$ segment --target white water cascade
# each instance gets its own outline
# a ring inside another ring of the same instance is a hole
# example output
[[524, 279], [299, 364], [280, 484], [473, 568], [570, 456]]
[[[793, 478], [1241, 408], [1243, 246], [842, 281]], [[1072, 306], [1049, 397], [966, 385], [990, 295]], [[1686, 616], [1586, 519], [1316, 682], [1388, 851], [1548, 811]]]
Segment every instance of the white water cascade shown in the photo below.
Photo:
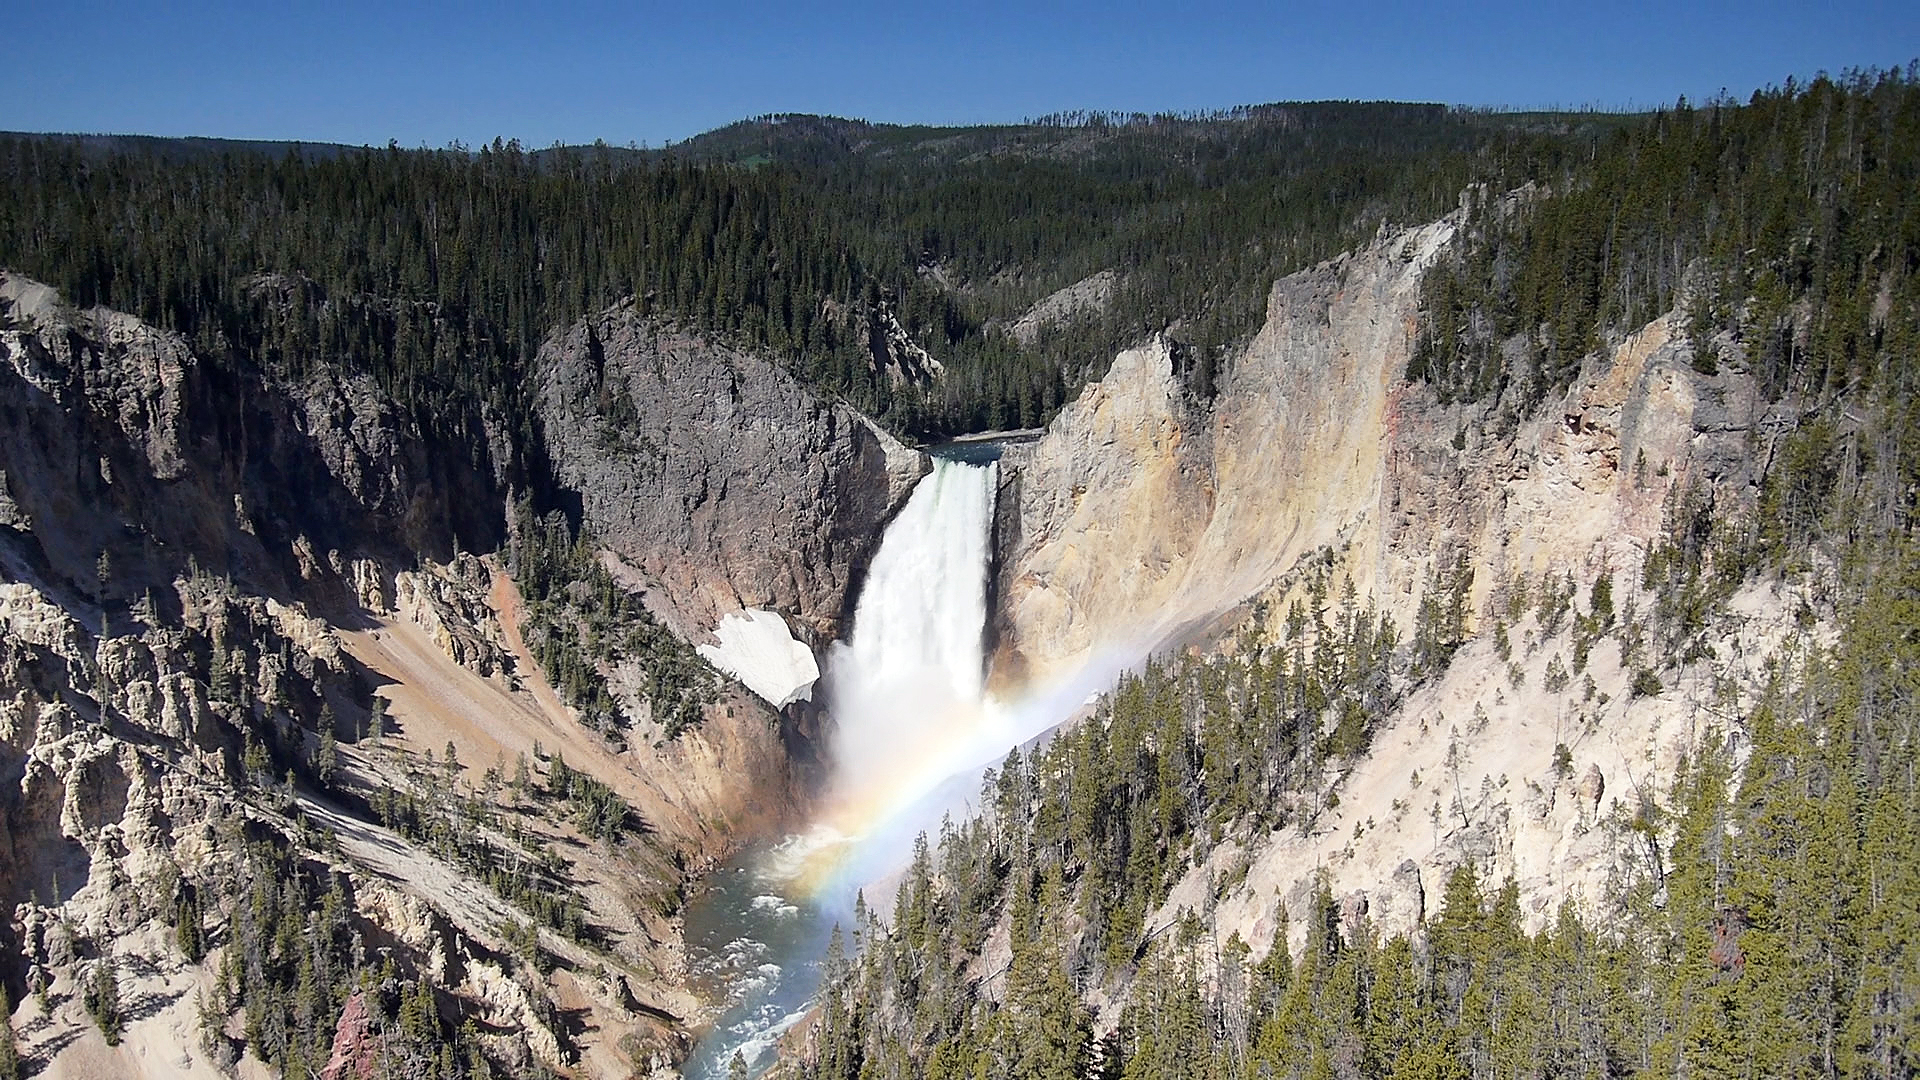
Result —
[[984, 647], [997, 464], [975, 465], [938, 457], [883, 536], [859, 595], [848, 640], [831, 647], [823, 690], [836, 728], [830, 747], [835, 775], [822, 818], [808, 831], [739, 858], [714, 873], [702, 900], [689, 909], [686, 931], [692, 969], [727, 1005], [686, 1066], [688, 1077], [711, 1080], [727, 1077], [736, 1052], [755, 1077], [772, 1061], [775, 1042], [808, 1014], [833, 926], [851, 918], [855, 892], [898, 870], [916, 833], [936, 827], [943, 811], [965, 811], [965, 799], [978, 789], [978, 770], [1063, 718], [1118, 667], [1091, 665], [1082, 677], [1001, 703], [986, 696]]
[[915, 799], [954, 771], [976, 763], [968, 758], [1007, 749], [994, 743], [1000, 725], [984, 700], [984, 632], [997, 464], [973, 465], [936, 458], [931, 474], [923, 478], [884, 535], [858, 599], [849, 642], [834, 646], [828, 665], [830, 709], [838, 725], [833, 747], [842, 830], [854, 835]]

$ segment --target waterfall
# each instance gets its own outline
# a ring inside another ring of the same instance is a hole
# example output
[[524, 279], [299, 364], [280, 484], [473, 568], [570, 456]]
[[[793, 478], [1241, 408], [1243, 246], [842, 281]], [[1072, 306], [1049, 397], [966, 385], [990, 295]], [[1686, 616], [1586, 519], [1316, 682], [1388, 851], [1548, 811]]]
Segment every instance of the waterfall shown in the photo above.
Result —
[[997, 464], [975, 465], [937, 457], [881, 540], [859, 595], [848, 640], [834, 645], [828, 654], [823, 692], [836, 729], [830, 747], [835, 776], [824, 814], [808, 831], [742, 857], [713, 874], [709, 888], [689, 910], [685, 929], [695, 977], [726, 988], [727, 1008], [687, 1064], [686, 1075], [703, 1080], [724, 1078], [736, 1051], [758, 1076], [776, 1040], [808, 1014], [833, 926], [851, 918], [855, 892], [903, 866], [914, 835], [936, 828], [946, 810], [962, 811], [978, 787], [979, 769], [1065, 718], [1120, 671], [1120, 654], [1098, 656], [1073, 677], [999, 703], [986, 696], [984, 644]]
[[935, 457], [932, 471], [922, 479], [883, 536], [860, 591], [848, 639], [830, 648], [822, 690], [835, 727], [830, 749], [835, 772], [824, 815], [808, 830], [721, 868], [686, 918], [690, 965], [697, 977], [725, 990], [727, 1007], [687, 1064], [688, 1077], [721, 1080], [737, 1051], [757, 1076], [778, 1037], [807, 1016], [833, 926], [851, 918], [856, 891], [903, 866], [912, 838], [978, 790], [978, 770], [1067, 713], [1062, 701], [1047, 696], [1003, 705], [986, 698], [984, 644], [997, 464], [976, 465]]
[[922, 479], [882, 539], [858, 599], [849, 640], [834, 647], [829, 658], [827, 691], [837, 730], [834, 745], [838, 794], [851, 832], [887, 814], [970, 761], [964, 760], [996, 725], [983, 705], [984, 647], [991, 527], [998, 468], [935, 458], [932, 472]]

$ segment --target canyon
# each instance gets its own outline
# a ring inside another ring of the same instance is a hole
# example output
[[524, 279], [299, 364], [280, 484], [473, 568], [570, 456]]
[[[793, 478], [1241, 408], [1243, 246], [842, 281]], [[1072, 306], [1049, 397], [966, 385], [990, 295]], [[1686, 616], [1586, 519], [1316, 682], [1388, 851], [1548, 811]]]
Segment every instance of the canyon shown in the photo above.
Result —
[[[218, 967], [183, 959], [169, 932], [179, 897], [240, 872], [240, 838], [265, 835], [350, 884], [353, 925], [488, 1029], [482, 1040], [497, 1057], [595, 1076], [671, 1072], [715, 1008], [689, 991], [680, 912], [703, 875], [729, 856], [806, 824], [827, 779], [835, 721], [809, 686], [847, 634], [882, 535], [935, 466], [860, 413], [809, 391], [776, 361], [615, 306], [547, 338], [531, 433], [486, 410], [431, 430], [367, 381], [322, 375], [295, 386], [201, 357], [187, 341], [115, 311], [71, 309], [45, 285], [0, 277], [0, 791], [0, 906], [25, 969], [0, 974], [41, 991], [16, 1007], [22, 1052], [52, 1075], [217, 1076], [234, 1062], [231, 1026], [209, 1009]], [[1544, 925], [1564, 902], [1596, 906], [1649, 856], [1634, 817], [1665, 798], [1677, 763], [1763, 680], [1759, 666], [1797, 634], [1793, 588], [1750, 582], [1706, 647], [1653, 694], [1636, 692], [1629, 648], [1595, 648], [1566, 680], [1572, 630], [1513, 602], [1516, 593], [1608, 586], [1619, 609], [1652, 606], [1642, 571], [1687, 499], [1751, 507], [1781, 421], [1737, 363], [1703, 375], [1669, 314], [1591, 356], [1566, 393], [1522, 412], [1509, 403], [1447, 404], [1407, 378], [1424, 273], [1454, 240], [1458, 214], [1277, 280], [1263, 325], [1205, 397], [1183, 373], [1185, 345], [1163, 334], [1125, 351], [1030, 443], [1007, 445], [995, 476], [980, 629], [990, 696], [1064, 701], [1041, 727], [1084, 717], [1083, 700], [1152, 655], [1224, 656], [1285, 638], [1302, 604], [1375, 609], [1409, 637], [1443, 593], [1465, 613], [1453, 661], [1374, 723], [1370, 752], [1328, 761], [1294, 828], [1230, 835], [1193, 861], [1148, 928], [1204, 911], [1209, 934], [1273, 948], [1281, 910], [1299, 943], [1316, 881], [1385, 931], [1417, 930], [1452, 867], [1515, 878], [1530, 925]], [[731, 672], [688, 729], [669, 735], [646, 692], [651, 675], [626, 658], [597, 667], [627, 725], [615, 738], [582, 723], [523, 639], [529, 608], [511, 569], [516, 495], [568, 520], [601, 569], [673, 634]], [[478, 828], [502, 851], [538, 852], [576, 891], [590, 940], [537, 927], [534, 964], [518, 962], [520, 914], [471, 868], [380, 821], [379, 799], [422, 786], [497, 806]], [[610, 844], [504, 781], [515, 765], [576, 770], [618, 794], [642, 826]], [[83, 987], [109, 956], [125, 972], [132, 1022], [110, 1048], [82, 1010]], [[264, 739], [292, 762], [336, 746], [338, 782], [256, 769], [249, 748]]]
[[1265, 949], [1280, 900], [1299, 948], [1312, 887], [1322, 876], [1383, 935], [1416, 930], [1432, 909], [1424, 898], [1457, 865], [1472, 864], [1485, 880], [1516, 879], [1532, 929], [1547, 925], [1566, 901], [1603, 911], [1611, 884], [1635, 870], [1627, 823], [1666, 798], [1678, 766], [1703, 738], [1738, 739], [1719, 719], [1751, 706], [1770, 657], [1791, 653], [1805, 594], [1777, 584], [1749, 584], [1706, 649], [1658, 696], [1634, 694], [1625, 650], [1596, 649], [1574, 682], [1571, 628], [1510, 611], [1515, 594], [1560, 586], [1585, 597], [1604, 578], [1617, 606], [1646, 613], [1656, 604], [1643, 571], [1688, 499], [1732, 516], [1750, 512], [1785, 417], [1743, 372], [1699, 373], [1672, 316], [1663, 316], [1590, 360], [1566, 393], [1523, 415], [1497, 402], [1447, 405], [1404, 377], [1417, 332], [1422, 272], [1450, 243], [1458, 217], [1376, 240], [1375, 244], [1276, 282], [1266, 322], [1208, 402], [1198, 401], [1178, 372], [1177, 347], [1162, 339], [1123, 354], [1030, 445], [1012, 448], [1003, 463], [991, 677], [1003, 687], [1065, 679], [1158, 650], [1235, 651], [1238, 639], [1287, 641], [1289, 614], [1300, 604], [1375, 609], [1411, 638], [1423, 604], [1457, 588], [1466, 642], [1444, 672], [1377, 721], [1372, 752], [1357, 761], [1329, 763], [1310, 827], [1226, 842], [1193, 867], [1156, 918], [1164, 927], [1186, 910], [1212, 912], [1219, 944], [1234, 934]]

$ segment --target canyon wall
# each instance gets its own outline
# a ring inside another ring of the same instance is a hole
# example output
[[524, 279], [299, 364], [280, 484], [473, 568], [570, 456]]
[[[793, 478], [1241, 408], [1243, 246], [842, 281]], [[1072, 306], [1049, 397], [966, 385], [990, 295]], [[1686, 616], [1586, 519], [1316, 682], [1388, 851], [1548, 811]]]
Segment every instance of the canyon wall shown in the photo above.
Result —
[[1207, 402], [1180, 375], [1179, 348], [1163, 340], [1119, 355], [1109, 373], [1058, 416], [1037, 444], [1008, 454], [999, 516], [993, 684], [1005, 695], [1064, 678], [1105, 658], [1184, 648], [1233, 651], [1242, 632], [1269, 643], [1288, 640], [1287, 618], [1318, 576], [1327, 605], [1351, 582], [1356, 603], [1390, 616], [1406, 642], [1419, 630], [1422, 601], [1456, 589], [1464, 602], [1465, 644], [1442, 673], [1419, 680], [1391, 716], [1376, 717], [1370, 754], [1334, 759], [1288, 829], [1225, 842], [1194, 868], [1157, 918], [1169, 922], [1184, 908], [1216, 913], [1218, 934], [1270, 941], [1276, 897], [1292, 910], [1297, 937], [1311, 883], [1321, 877], [1383, 931], [1413, 929], [1447, 870], [1471, 861], [1485, 878], [1516, 877], [1536, 926], [1567, 899], [1593, 904], [1643, 856], [1624, 822], [1664, 795], [1679, 756], [1717, 726], [1705, 702], [1723, 685], [1763, 686], [1758, 665], [1787, 638], [1795, 601], [1760, 585], [1741, 593], [1709, 653], [1681, 664], [1663, 694], [1638, 691], [1626, 648], [1596, 647], [1585, 664], [1573, 663], [1568, 628], [1506, 604], [1515, 589], [1571, 582], [1582, 602], [1602, 577], [1629, 619], [1653, 606], [1641, 569], [1684, 500], [1707, 500], [1728, 517], [1753, 504], [1777, 422], [1736, 362], [1702, 375], [1670, 315], [1596, 353], [1565, 392], [1528, 407], [1506, 398], [1450, 405], [1403, 377], [1415, 339], [1422, 272], [1448, 247], [1451, 219], [1395, 235], [1275, 283], [1267, 321]]
[[[322, 372], [296, 382], [236, 357], [207, 358], [181, 338], [117, 311], [74, 309], [38, 282], [0, 273], [0, 942], [17, 962], [0, 963], [28, 1060], [56, 1075], [219, 1075], [231, 1046], [201, 1035], [196, 1003], [214, 985], [209, 970], [184, 959], [169, 928], [186, 893], [204, 897], [212, 965], [237, 925], [222, 896], [248, 873], [239, 835], [273, 842], [346, 883], [351, 925], [501, 1036], [488, 1045], [502, 1059], [618, 1076], [671, 1064], [707, 1006], [685, 988], [677, 912], [689, 879], [747, 839], [790, 820], [806, 797], [811, 715], [778, 712], [730, 681], [676, 739], [648, 715], [646, 674], [626, 660], [597, 673], [634, 721], [622, 740], [592, 730], [560, 699], [520, 636], [526, 605], [493, 552], [506, 544], [516, 494], [574, 510], [618, 574], [685, 637], [697, 640], [728, 610], [769, 606], [816, 641], [833, 633], [880, 531], [926, 464], [853, 411], [820, 402], [768, 361], [656, 329], [620, 308], [554, 336], [541, 360], [540, 414], [520, 430], [482, 406], [452, 410], [427, 431], [368, 376]], [[592, 950], [548, 925], [528, 929], [558, 970], [525, 965], [527, 945], [508, 936], [526, 916], [480, 871], [394, 817], [393, 798], [426, 791], [432, 818], [482, 798], [496, 823], [460, 827], [563, 882], [598, 942]], [[604, 784], [633, 815], [624, 843], [597, 841], [544, 786], [569, 773]], [[106, 1046], [82, 1010], [83, 987], [111, 958], [119, 967], [135, 1018], [119, 1048]], [[569, 1027], [553, 1020], [557, 1007], [592, 1020]]]
[[455, 549], [490, 550], [502, 540], [505, 460], [497, 419], [485, 415], [447, 424], [452, 433], [426, 433], [365, 377], [320, 373], [300, 384], [267, 378], [244, 365], [209, 362], [180, 339], [120, 312], [70, 310], [44, 285], [0, 272], [5, 362], [0, 364], [0, 460], [11, 517], [26, 524], [21, 543], [40, 571], [66, 581], [94, 584], [118, 601], [170, 580], [189, 563], [284, 597], [322, 578], [341, 580], [346, 562], [365, 555], [391, 565], [418, 553], [445, 560]]
[[656, 325], [622, 304], [551, 338], [541, 352], [538, 408], [557, 482], [579, 500], [581, 516], [594, 537], [640, 573], [653, 608], [686, 636], [699, 638], [730, 612], [753, 608], [779, 611], [818, 648], [835, 638], [851, 608], [851, 595], [884, 527], [928, 468], [926, 459], [847, 406], [822, 400], [769, 359]]
[[1376, 541], [1393, 418], [1388, 407], [1412, 344], [1421, 271], [1450, 236], [1451, 224], [1443, 223], [1391, 238], [1275, 283], [1268, 321], [1229, 373], [1213, 403], [1198, 402], [1175, 371], [1174, 348], [1164, 338], [1119, 355], [1108, 374], [1059, 414], [1038, 442], [1009, 458], [1009, 497], [1001, 501], [996, 664], [1002, 675], [1045, 679], [1070, 669], [1100, 650], [1163, 643], [1245, 601], [1317, 547]]

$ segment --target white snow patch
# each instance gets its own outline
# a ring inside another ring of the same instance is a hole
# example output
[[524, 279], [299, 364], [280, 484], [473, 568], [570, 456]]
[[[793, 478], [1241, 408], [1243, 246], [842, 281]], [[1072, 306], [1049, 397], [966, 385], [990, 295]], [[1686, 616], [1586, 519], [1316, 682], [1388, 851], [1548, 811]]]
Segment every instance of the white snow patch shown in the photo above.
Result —
[[797, 700], [809, 700], [820, 671], [811, 650], [794, 638], [780, 615], [775, 612], [755, 609], [727, 614], [714, 630], [718, 645], [697, 645], [697, 651], [711, 663], [732, 676], [777, 709]]

